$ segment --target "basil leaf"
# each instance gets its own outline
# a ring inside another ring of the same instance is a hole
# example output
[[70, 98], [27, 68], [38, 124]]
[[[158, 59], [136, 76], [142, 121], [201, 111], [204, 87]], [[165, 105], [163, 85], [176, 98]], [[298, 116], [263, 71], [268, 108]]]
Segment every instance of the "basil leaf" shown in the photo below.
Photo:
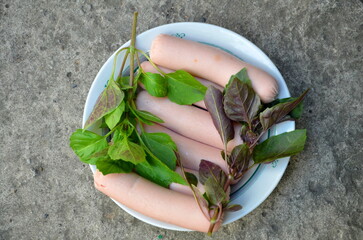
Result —
[[227, 160], [227, 162], [231, 169], [235, 169], [239, 172], [245, 170], [248, 166], [251, 156], [249, 148], [247, 144], [240, 144], [242, 145], [235, 146], [232, 151], [230, 156]]
[[192, 185], [193, 190], [195, 194], [196, 200], [202, 212], [208, 220], [209, 221], [210, 221], [209, 208], [209, 203], [208, 201], [200, 191], [195, 185]]
[[226, 115], [223, 108], [223, 95], [221, 91], [212, 85], [208, 87], [204, 100], [206, 107], [212, 118], [214, 124], [218, 132], [219, 133], [223, 143], [226, 145], [228, 142], [234, 138], [234, 130], [232, 122]]
[[168, 85], [168, 93], [167, 95], [170, 100], [180, 105], [190, 105], [196, 102], [203, 100], [207, 88], [198, 81], [191, 75], [187, 72], [183, 70], [179, 70], [174, 72], [166, 74], [165, 77], [167, 81]]
[[237, 204], [231, 204], [233, 205], [229, 205], [223, 209], [226, 213], [226, 211], [230, 212], [233, 212], [238, 211], [242, 209], [242, 206]]
[[304, 149], [306, 138], [306, 128], [301, 130], [297, 130], [290, 132], [280, 134], [276, 136], [273, 136], [269, 138], [255, 147], [253, 153], [253, 159], [255, 163], [259, 163], [270, 162], [275, 160], [279, 158], [290, 156], [298, 153]]
[[152, 138], [156, 141], [162, 144], [170, 147], [173, 151], [177, 151], [177, 146], [173, 140], [168, 134], [164, 133], [143, 133], [145, 134]]
[[218, 165], [206, 160], [201, 160], [199, 167], [199, 182], [200, 180], [201, 184], [205, 184], [208, 179], [210, 178], [214, 178], [216, 182], [222, 186], [224, 186], [225, 182], [226, 182], [227, 178], [226, 174], [224, 172]]
[[131, 88], [133, 87], [129, 85], [130, 77], [128, 76], [123, 76], [119, 78], [118, 77], [117, 81], [121, 87], [122, 90], [126, 90]]
[[126, 137], [127, 138], [131, 136], [135, 131], [135, 127], [134, 126], [130, 121], [125, 120], [118, 126], [117, 126], [113, 133], [112, 138], [111, 144], [112, 143], [116, 143], [114, 142], [120, 141], [124, 138]]
[[135, 168], [136, 172], [141, 176], [161, 186], [166, 187], [167, 187], [173, 182], [185, 185], [187, 185], [187, 184], [183, 177], [182, 177], [177, 173], [173, 171], [161, 161], [152, 157], [148, 155], [147, 154], [146, 160], [136, 165]]
[[81, 129], [78, 129], [71, 135], [70, 140], [70, 146], [76, 154], [80, 159], [83, 162], [91, 164], [95, 164], [98, 159], [92, 159], [94, 158], [98, 158], [98, 156], [92, 156], [95, 154], [100, 152], [108, 147], [108, 144], [105, 137], [99, 135], [90, 131]]
[[172, 140], [170, 136], [164, 133], [147, 133], [143, 132], [141, 136], [142, 140], [150, 151], [165, 164], [172, 170], [175, 170], [177, 158], [175, 152], [176, 146], [174, 142]]
[[155, 121], [156, 122], [159, 123], [164, 123], [164, 121], [155, 115], [147, 111], [140, 110], [134, 109], [132, 111], [136, 114], [137, 118], [144, 123], [149, 125], [153, 125]]
[[[301, 117], [303, 110], [303, 102], [300, 102], [292, 111], [287, 114], [291, 116], [291, 117], [295, 119], [299, 119]], [[289, 98], [277, 99], [272, 102], [268, 104], [267, 103], [267, 107], [272, 107], [280, 103], [292, 102], [296, 100], [298, 98], [290, 97]]]
[[105, 122], [110, 129], [112, 130], [117, 124], [120, 120], [122, 115], [125, 110], [125, 102], [121, 102], [121, 104], [113, 111], [105, 116]]
[[188, 183], [192, 185], [197, 186], [198, 182], [198, 178], [193, 174], [189, 172], [185, 172], [185, 175]]
[[92, 164], [93, 165], [97, 164], [98, 161], [102, 161], [108, 159], [109, 159], [108, 152], [108, 147], [104, 149], [102, 149], [102, 150], [95, 153], [90, 156], [88, 161], [87, 162], [88, 164]]
[[96, 164], [97, 169], [104, 175], [114, 173], [127, 173], [131, 172], [134, 167], [134, 163], [133, 165], [132, 163], [120, 160], [114, 161], [116, 160], [107, 159], [106, 160], [100, 161], [99, 160]]
[[[240, 135], [243, 141], [244, 142], [248, 144], [249, 146], [253, 144], [258, 138], [258, 135], [254, 132], [249, 129], [248, 125], [244, 124], [243, 123], [240, 131]], [[258, 118], [257, 120], [259, 121]], [[254, 129], [254, 126], [253, 127]]]
[[233, 75], [230, 80], [226, 87], [225, 91], [224, 100], [224, 110], [226, 114], [231, 120], [241, 122], [241, 121], [246, 122], [250, 126], [253, 119], [257, 114], [261, 106], [260, 98], [255, 92], [252, 87], [250, 79], [248, 78], [246, 69], [244, 67], [237, 75]]
[[116, 160], [122, 159], [122, 160], [130, 162], [134, 164], [137, 164], [142, 162], [146, 160], [145, 157], [146, 156], [143, 148], [139, 145], [135, 143], [130, 141], [128, 137], [125, 137], [120, 141], [113, 142], [115, 143], [109, 147], [108, 153], [111, 158], [111, 159]]
[[150, 95], [157, 97], [164, 97], [167, 95], [168, 89], [168, 85], [166, 79], [161, 75], [156, 73], [146, 72], [144, 73], [140, 73], [139, 77], [139, 81], [144, 84], [145, 88]]
[[86, 122], [85, 125], [84, 129], [86, 129], [98, 120], [100, 119], [107, 114], [111, 112], [117, 107], [118, 107], [124, 98], [124, 92], [121, 90], [116, 82], [112, 80], [109, 80], [109, 82], [107, 86], [102, 92], [98, 98], [95, 105], [93, 110]]
[[223, 187], [217, 182], [215, 178], [211, 177], [209, 177], [205, 182], [204, 187], [209, 201], [212, 205], [216, 205], [216, 206], [223, 202], [227, 197], [226, 193], [224, 191]]
[[280, 121], [296, 107], [297, 107], [299, 103], [303, 100], [309, 90], [308, 88], [304, 93], [293, 101], [282, 103], [280, 103], [270, 108], [265, 109], [264, 111], [260, 113], [260, 121], [262, 126], [265, 131], [271, 127], [271, 126]]

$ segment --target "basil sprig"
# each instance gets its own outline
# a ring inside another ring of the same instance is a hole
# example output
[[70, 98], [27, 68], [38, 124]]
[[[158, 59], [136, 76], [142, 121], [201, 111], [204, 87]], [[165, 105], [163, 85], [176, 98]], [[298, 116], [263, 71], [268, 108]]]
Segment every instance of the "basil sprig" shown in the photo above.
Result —
[[[164, 187], [168, 187], [173, 182], [187, 185], [186, 181], [175, 171], [177, 159], [177, 148], [170, 136], [164, 133], [146, 133], [143, 129], [143, 124], [163, 123], [163, 120], [149, 112], [138, 110], [135, 103], [138, 85], [142, 83], [151, 96], [162, 97], [166, 96], [172, 101], [178, 104], [189, 105], [203, 99], [207, 88], [185, 71], [181, 70], [166, 74], [160, 70], [162, 74], [147, 73], [140, 66], [139, 54], [143, 55], [153, 64], [147, 54], [140, 50], [135, 48], [137, 12], [135, 13], [133, 22], [131, 42], [130, 46], [119, 50], [114, 57], [113, 70], [107, 85], [98, 98], [92, 111], [85, 124], [84, 129], [78, 129], [70, 136], [70, 146], [82, 162], [96, 165], [97, 169], [104, 174], [117, 173], [125, 173], [133, 171], [146, 178]], [[101, 136], [86, 129], [92, 126], [96, 126], [99, 122], [102, 128], [106, 127], [108, 131], [107, 135]], [[118, 75], [115, 80], [117, 56], [122, 52], [126, 52]], [[122, 73], [128, 58], [130, 62], [130, 68], [129, 77]], [[134, 75], [135, 60], [140, 68], [138, 74]]]

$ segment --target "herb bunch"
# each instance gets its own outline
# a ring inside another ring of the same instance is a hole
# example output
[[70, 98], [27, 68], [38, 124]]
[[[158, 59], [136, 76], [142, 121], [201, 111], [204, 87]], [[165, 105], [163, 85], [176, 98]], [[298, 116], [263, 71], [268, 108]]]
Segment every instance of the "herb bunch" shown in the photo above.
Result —
[[[229, 211], [237, 211], [243, 208], [239, 205], [230, 205], [229, 201], [230, 185], [237, 183], [244, 175], [248, 170], [257, 164], [268, 163], [280, 158], [290, 156], [298, 153], [303, 150], [306, 139], [306, 130], [296, 130], [271, 137], [261, 143], [259, 141], [264, 134], [274, 125], [282, 122], [288, 120], [298, 119], [302, 113], [302, 102], [308, 91], [307, 89], [302, 95], [297, 98], [292, 98], [278, 99], [271, 103], [264, 105], [253, 89], [245, 67], [239, 72], [231, 77], [223, 92], [213, 86], [209, 86], [204, 99], [208, 111], [219, 134], [224, 145], [224, 150], [220, 153], [228, 166], [228, 173], [226, 173], [217, 165], [207, 160], [202, 160], [199, 167], [200, 183], [204, 184], [205, 192], [203, 195], [193, 184], [189, 182], [200, 208], [210, 222], [210, 228], [208, 234], [211, 235], [216, 224], [222, 221], [224, 212]], [[241, 128], [239, 134], [244, 143], [234, 147], [231, 152], [227, 152], [227, 143], [235, 137], [234, 126], [237, 123], [241, 123]]]
[[[112, 73], [105, 88], [97, 99], [94, 108], [86, 122], [84, 128], [76, 130], [70, 137], [70, 146], [82, 162], [95, 165], [104, 175], [112, 173], [127, 173], [134, 171], [145, 178], [167, 188], [172, 182], [187, 185], [186, 181], [175, 171], [177, 159], [177, 149], [176, 145], [169, 135], [164, 133], [148, 133], [144, 131], [143, 124], [163, 123], [163, 120], [147, 111], [138, 110], [135, 103], [137, 92], [138, 84], [142, 83], [151, 96], [162, 97], [167, 96], [170, 100], [178, 104], [187, 105], [203, 100], [207, 88], [185, 71], [181, 70], [166, 74], [155, 65], [146, 53], [139, 49], [135, 48], [136, 34], [137, 11], [134, 16], [130, 46], [121, 49], [115, 52]], [[150, 61], [161, 74], [157, 74], [146, 72], [141, 68], [140, 55], [142, 55]], [[100, 128], [107, 129], [108, 133], [103, 136], [87, 130], [86, 129], [100, 122]], [[124, 51], [124, 57], [118, 74], [116, 77], [116, 65], [118, 55]], [[129, 72], [123, 73], [125, 66], [129, 59]], [[140, 70], [135, 74], [135, 66]]]

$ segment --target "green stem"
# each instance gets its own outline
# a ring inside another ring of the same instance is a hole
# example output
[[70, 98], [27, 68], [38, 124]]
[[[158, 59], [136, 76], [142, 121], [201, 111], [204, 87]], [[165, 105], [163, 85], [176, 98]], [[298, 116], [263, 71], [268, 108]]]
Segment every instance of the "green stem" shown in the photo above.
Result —
[[118, 124], [111, 130], [105, 135], [103, 136], [106, 138], [116, 130], [117, 128], [118, 127], [124, 123], [120, 123]]
[[166, 75], [166, 73], [161, 70], [158, 66], [154, 64], [148, 55], [143, 51], [139, 49], [134, 49], [139, 52], [144, 56], [147, 58], [147, 59], [158, 72], [163, 75]]
[[123, 70], [127, 60], [129, 53], [129, 49], [125, 54], [125, 56], [122, 63], [120, 70], [118, 75], [117, 80], [121, 78], [122, 76]]
[[137, 20], [138, 12], [134, 12], [134, 16], [133, 20], [132, 29], [131, 41], [130, 48], [130, 78], [129, 85], [132, 86], [133, 86], [134, 74], [134, 58], [135, 50], [136, 34]]
[[217, 207], [212, 218], [210, 221], [211, 222], [210, 226], [208, 230], [208, 236], [211, 236], [214, 228], [215, 226], [219, 211], [219, 207], [218, 209]]
[[136, 57], [139, 69], [144, 73], [144, 71], [141, 67], [141, 62], [139, 56], [139, 54], [136, 54]]
[[117, 59], [118, 55], [123, 51], [127, 49], [129, 49], [129, 47], [125, 47], [123, 48], [122, 48], [116, 52], [114, 57], [113, 66], [112, 73], [110, 79], [113, 80], [114, 80], [114, 75], [116, 67]]

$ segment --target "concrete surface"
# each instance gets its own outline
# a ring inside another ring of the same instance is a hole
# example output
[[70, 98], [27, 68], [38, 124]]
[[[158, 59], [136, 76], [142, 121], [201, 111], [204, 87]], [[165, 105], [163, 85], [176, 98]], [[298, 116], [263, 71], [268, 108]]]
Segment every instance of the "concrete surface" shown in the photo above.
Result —
[[95, 76], [105, 60], [123, 43], [129, 39], [129, 30], [133, 11], [138, 10], [140, 14], [138, 33], [161, 24], [184, 21], [201, 21], [228, 28], [246, 37], [262, 49], [276, 63], [294, 96], [308, 88], [312, 89], [306, 100], [306, 109], [303, 119], [297, 124], [298, 128], [307, 128], [309, 135], [306, 150], [292, 159], [282, 181], [264, 203], [243, 219], [224, 227], [215, 235], [213, 239], [363, 239], [363, 181], [362, 177], [363, 111], [362, 49], [363, 45], [363, 1], [306, 0], [252, 1], [189, 1], [185, 0], [135, 1], [40, 1], [0, 0], [0, 234], [1, 239], [210, 239], [203, 234], [194, 232], [175, 232], [153, 227], [133, 218], [118, 207], [110, 199], [94, 190], [90, 168], [79, 161], [68, 146], [68, 140], [72, 131], [81, 126], [82, 113], [87, 93]]

